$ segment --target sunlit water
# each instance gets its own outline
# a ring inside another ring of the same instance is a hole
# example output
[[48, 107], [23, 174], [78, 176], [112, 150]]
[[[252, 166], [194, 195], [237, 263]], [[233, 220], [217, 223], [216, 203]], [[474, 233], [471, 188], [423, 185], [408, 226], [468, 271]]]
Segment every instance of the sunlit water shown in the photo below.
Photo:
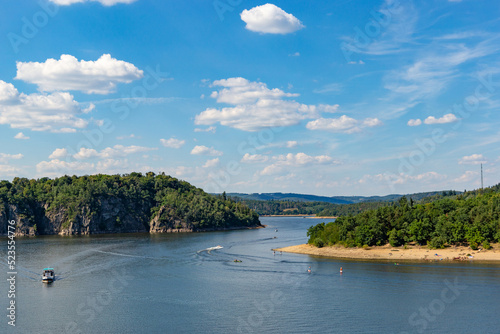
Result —
[[[500, 333], [500, 265], [471, 263], [405, 263], [345, 261], [294, 254], [274, 254], [271, 248], [306, 243], [306, 228], [321, 221], [316, 219], [264, 217], [260, 220], [269, 228], [254, 230], [185, 234], [165, 234], [159, 235], [135, 234], [80, 237], [55, 237], [17, 238], [16, 327], [9, 326], [7, 317], [9, 304], [6, 259], [7, 239], [2, 239], [3, 278], [0, 284], [1, 321], [0, 332], [25, 333], [473, 333]], [[51, 284], [42, 284], [40, 275], [43, 267], [55, 267], [57, 280]], [[222, 249], [209, 249], [220, 244]], [[338, 273], [342, 265], [344, 274]]]

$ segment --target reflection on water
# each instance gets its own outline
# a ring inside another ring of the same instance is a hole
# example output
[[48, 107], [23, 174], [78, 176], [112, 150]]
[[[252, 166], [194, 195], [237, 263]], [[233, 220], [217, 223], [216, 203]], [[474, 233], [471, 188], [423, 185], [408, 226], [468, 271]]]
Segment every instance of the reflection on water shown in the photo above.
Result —
[[[63, 237], [53, 236], [17, 239], [17, 327], [11, 328], [4, 319], [0, 325], [0, 332], [33, 333], [42, 330], [49, 333], [314, 333], [416, 333], [423, 330], [429, 333], [496, 332], [500, 325], [497, 314], [500, 291], [500, 266], [495, 264], [455, 263], [399, 263], [337, 260], [294, 254], [273, 254], [273, 248], [306, 242], [306, 229], [319, 221], [300, 218], [266, 218], [261, 221], [269, 227], [265, 229], [206, 233], [153, 235], [143, 234], [101, 235], [88, 237]], [[41, 284], [41, 270], [46, 267], [55, 267], [56, 279], [52, 284]], [[6, 310], [8, 298], [4, 294], [0, 299], [2, 309]], [[443, 295], [457, 297], [451, 302], [442, 301]], [[456, 296], [448, 291], [453, 284], [458, 287]], [[6, 279], [0, 282], [1, 291], [7, 291]], [[7, 272], [6, 264], [2, 263], [1, 269]], [[343, 266], [343, 274], [338, 273]]]

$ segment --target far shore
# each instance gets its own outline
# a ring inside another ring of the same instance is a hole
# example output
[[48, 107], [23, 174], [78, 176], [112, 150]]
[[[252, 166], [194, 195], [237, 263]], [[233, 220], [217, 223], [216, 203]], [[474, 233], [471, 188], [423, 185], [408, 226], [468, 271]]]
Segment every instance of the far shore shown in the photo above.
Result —
[[301, 214], [295, 214], [293, 215], [260, 215], [260, 217], [302, 217], [310, 219], [335, 219], [339, 217], [329, 216], [320, 216]]
[[303, 254], [326, 257], [345, 259], [370, 260], [387, 260], [397, 263], [400, 261], [451, 261], [455, 262], [464, 261], [479, 261], [500, 262], [500, 244], [492, 244], [492, 248], [488, 250], [473, 250], [466, 246], [458, 247], [448, 247], [444, 249], [430, 249], [425, 246], [411, 246], [406, 249], [402, 247], [392, 247], [389, 245], [364, 248], [348, 248], [341, 246], [329, 246], [320, 248], [307, 244], [298, 245], [274, 249], [276, 251]]

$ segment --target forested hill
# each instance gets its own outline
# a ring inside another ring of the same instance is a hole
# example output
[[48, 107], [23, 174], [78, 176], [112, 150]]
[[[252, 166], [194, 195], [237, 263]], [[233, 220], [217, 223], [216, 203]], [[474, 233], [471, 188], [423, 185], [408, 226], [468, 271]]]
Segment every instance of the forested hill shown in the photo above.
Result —
[[[444, 192], [438, 191], [432, 191], [434, 192], [429, 192], [410, 194], [394, 194], [383, 196], [332, 196], [332, 197], [303, 194], [289, 193], [254, 193], [250, 194], [238, 193], [228, 193], [227, 196], [240, 199], [245, 201], [249, 200], [270, 201], [282, 201], [305, 202], [322, 202], [336, 204], [350, 204], [366, 202], [393, 202], [404, 196], [411, 198], [415, 201], [421, 200], [423, 198], [441, 194]], [[445, 191], [444, 193], [456, 193], [453, 191]]]
[[[233, 193], [227, 195], [236, 201], [240, 201], [246, 204], [250, 208], [255, 211], [260, 215], [295, 215], [299, 214], [323, 216], [355, 215], [364, 211], [392, 205], [394, 201], [398, 200], [404, 195], [396, 195], [365, 197], [342, 197], [345, 204], [339, 204], [326, 201], [341, 197], [327, 197], [323, 198], [320, 196], [293, 194], [282, 194], [278, 193], [268, 194], [253, 194], [241, 197], [242, 193], [237, 196]], [[405, 197], [414, 202], [424, 203], [445, 197], [459, 195], [457, 191], [449, 191], [420, 193], [405, 195]], [[257, 200], [251, 198], [268, 198], [268, 200]], [[274, 198], [283, 198], [279, 200]], [[320, 199], [326, 199], [322, 202]], [[310, 200], [315, 199], [315, 201]]]
[[450, 245], [468, 244], [475, 250], [481, 243], [484, 248], [489, 248], [491, 242], [500, 242], [500, 184], [486, 189], [463, 193], [454, 197], [443, 198], [427, 203], [415, 204], [404, 197], [393, 205], [367, 211], [354, 216], [341, 216], [335, 222], [311, 226], [308, 230], [309, 243], [320, 247], [327, 245], [342, 244], [346, 246], [383, 245], [389, 242], [393, 246], [398, 246], [413, 242], [423, 245], [427, 244], [435, 248], [441, 248]]
[[151, 173], [144, 175], [140, 173], [132, 173], [122, 176], [118, 175], [66, 176], [54, 179], [45, 178], [37, 179], [15, 178], [12, 182], [0, 181], [0, 235], [6, 235], [9, 221], [16, 221], [16, 235], [57, 234], [83, 234], [139, 232], [174, 232], [256, 227], [261, 225], [257, 214], [242, 203], [238, 203], [222, 196], [210, 195], [186, 182], [164, 174], [158, 175]]

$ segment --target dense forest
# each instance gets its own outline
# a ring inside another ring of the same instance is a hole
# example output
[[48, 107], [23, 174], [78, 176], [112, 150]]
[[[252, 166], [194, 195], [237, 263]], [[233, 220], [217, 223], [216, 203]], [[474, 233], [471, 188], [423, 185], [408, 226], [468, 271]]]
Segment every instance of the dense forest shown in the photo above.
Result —
[[[223, 196], [210, 195], [186, 182], [164, 174], [156, 175], [152, 173], [132, 173], [123, 176], [119, 175], [65, 176], [55, 179], [43, 178], [39, 179], [15, 178], [12, 182], [0, 181], [0, 225], [6, 225], [6, 219], [15, 219], [19, 229], [25, 228], [30, 230], [30, 234], [55, 234], [68, 229], [67, 234], [81, 234], [136, 231], [151, 231], [153, 227], [159, 232], [174, 229], [200, 230], [205, 229], [220, 229], [232, 227], [260, 226], [258, 215], [242, 203], [235, 202]], [[5, 226], [0, 226], [0, 233], [5, 234]]]
[[[381, 197], [343, 197], [346, 202], [348, 199], [358, 202], [346, 204], [338, 204], [320, 201], [288, 200], [255, 200], [232, 195], [231, 199], [242, 202], [260, 215], [298, 215], [298, 214], [334, 217], [350, 215], [355, 215], [368, 210], [372, 210], [391, 205], [402, 197], [402, 195], [392, 195]], [[441, 198], [456, 196], [458, 192], [449, 190], [451, 191], [420, 193], [405, 196], [411, 201], [422, 203], [431, 202]]]
[[341, 216], [336, 221], [327, 224], [323, 223], [309, 227], [307, 234], [309, 238], [308, 243], [320, 247], [327, 245], [341, 244], [349, 247], [383, 245], [387, 243], [394, 247], [414, 242], [420, 245], [428, 245], [434, 248], [442, 248], [448, 245], [457, 245], [468, 244], [475, 250], [480, 244], [486, 249], [490, 247], [491, 242], [500, 242], [500, 184], [487, 189], [467, 192], [454, 196], [441, 198], [432, 201], [423, 198], [418, 204], [404, 197], [394, 204], [373, 210], [369, 210], [356, 215]]

